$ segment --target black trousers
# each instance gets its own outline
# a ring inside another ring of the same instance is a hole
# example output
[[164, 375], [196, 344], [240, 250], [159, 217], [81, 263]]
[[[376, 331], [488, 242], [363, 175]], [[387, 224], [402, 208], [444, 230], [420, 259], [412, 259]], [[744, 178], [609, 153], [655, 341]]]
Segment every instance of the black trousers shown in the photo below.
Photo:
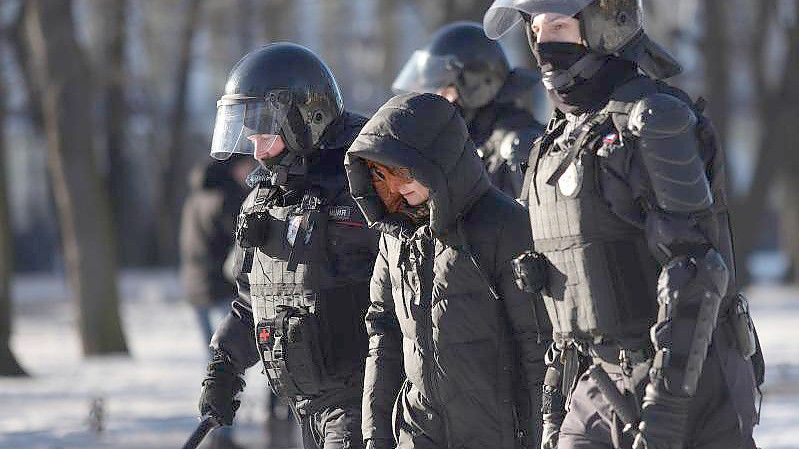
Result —
[[[684, 449], [756, 449], [752, 434], [755, 418], [754, 376], [750, 362], [743, 359], [722, 332], [717, 331], [703, 370], [696, 395], [690, 407]], [[613, 433], [620, 434], [619, 423], [613, 421], [613, 414], [610, 406], [588, 375], [584, 374], [580, 378], [573, 393], [569, 410], [561, 427], [558, 449], [614, 449]], [[609, 373], [621, 392], [625, 390], [625, 381], [621, 374]], [[636, 396], [640, 402], [648, 379], [643, 378], [636, 387]], [[626, 434], [621, 437], [619, 446], [626, 449], [631, 448], [633, 439]]]
[[304, 449], [363, 449], [363, 440], [361, 430], [361, 403], [351, 403], [349, 404], [328, 406], [319, 411], [312, 414], [303, 416], [301, 420]]

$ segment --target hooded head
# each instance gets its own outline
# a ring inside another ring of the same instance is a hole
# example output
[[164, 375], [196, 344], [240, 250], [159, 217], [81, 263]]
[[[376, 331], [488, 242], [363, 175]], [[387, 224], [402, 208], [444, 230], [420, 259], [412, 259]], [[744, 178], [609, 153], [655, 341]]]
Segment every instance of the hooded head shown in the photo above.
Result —
[[471, 205], [491, 187], [482, 163], [469, 136], [465, 123], [455, 107], [442, 97], [432, 94], [407, 94], [394, 97], [379, 109], [364, 127], [347, 153], [345, 161], [351, 192], [370, 225], [389, 232], [387, 224], [392, 222], [391, 212], [381, 198], [373, 182], [371, 167], [375, 163], [391, 168], [409, 178], [417, 181], [430, 190], [427, 203], [431, 230], [437, 234], [444, 234]]

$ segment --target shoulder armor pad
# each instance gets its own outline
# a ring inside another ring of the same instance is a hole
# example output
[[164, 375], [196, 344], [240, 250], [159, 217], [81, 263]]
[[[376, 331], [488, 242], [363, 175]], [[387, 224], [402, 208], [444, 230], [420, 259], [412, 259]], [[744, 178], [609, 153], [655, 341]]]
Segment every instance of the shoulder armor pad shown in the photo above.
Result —
[[628, 129], [637, 140], [642, 161], [650, 180], [651, 187], [659, 207], [668, 212], [691, 213], [707, 209], [714, 203], [704, 161], [701, 156], [701, 145], [697, 131], [698, 119], [688, 104], [670, 95], [657, 93], [649, 96], [637, 102], [631, 111], [628, 123]]
[[689, 132], [697, 125], [698, 119], [689, 105], [673, 96], [661, 93], [657, 93], [644, 98], [635, 103], [630, 113], [628, 128], [634, 136], [653, 138], [664, 138]]

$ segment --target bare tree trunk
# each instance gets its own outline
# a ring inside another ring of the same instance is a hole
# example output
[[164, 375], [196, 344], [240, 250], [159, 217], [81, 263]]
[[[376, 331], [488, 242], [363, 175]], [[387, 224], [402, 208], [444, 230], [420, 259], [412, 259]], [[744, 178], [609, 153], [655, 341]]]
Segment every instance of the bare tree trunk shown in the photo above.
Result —
[[379, 32], [382, 36], [382, 43], [384, 60], [381, 81], [386, 90], [390, 89], [391, 85], [399, 70], [398, 64], [399, 64], [397, 51], [399, 37], [397, 19], [398, 6], [396, 0], [380, 0], [379, 5], [379, 13], [380, 27]]
[[728, 130], [730, 103], [730, 75], [732, 68], [730, 63], [729, 38], [727, 31], [730, 18], [727, 12], [729, 0], [706, 0], [704, 14], [705, 28], [702, 48], [705, 67], [704, 79], [708, 102], [709, 116], [712, 118], [722, 144], [722, 148], [726, 148]]
[[33, 53], [42, 69], [43, 107], [49, 155], [48, 162], [56, 197], [69, 286], [79, 305], [79, 325], [84, 353], [90, 355], [128, 352], [119, 315], [115, 252], [111, 232], [111, 221], [107, 195], [95, 167], [92, 139], [93, 132], [90, 72], [86, 59], [76, 40], [71, 1], [30, 0], [30, 14], [27, 18], [27, 27]]
[[[792, 27], [783, 32], [788, 47], [780, 79], [773, 88], [768, 81], [767, 72], [768, 65], [763, 59], [768, 53], [768, 34], [762, 31], [771, 28], [776, 12], [776, 0], [763, 0], [754, 7], [756, 16], [752, 36], [751, 61], [748, 65], [753, 69], [753, 82], [756, 87], [757, 111], [761, 132], [754, 172], [750, 189], [745, 198], [735, 203], [732, 217], [736, 238], [736, 264], [738, 268], [738, 283], [745, 286], [750, 280], [745, 263], [760, 239], [770, 192], [774, 181], [782, 173], [786, 176], [796, 176], [796, 171], [791, 171], [791, 164], [785, 160], [785, 155], [792, 156], [795, 152], [783, 150], [793, 148], [798, 132], [794, 119], [799, 115], [799, 86], [795, 81], [795, 75], [799, 69], [799, 8], [796, 9], [797, 16]], [[796, 201], [795, 192], [788, 191], [784, 197], [786, 202]]]
[[188, 83], [191, 66], [191, 56], [195, 32], [202, 4], [202, 0], [185, 0], [185, 11], [180, 37], [180, 43], [175, 83], [175, 96], [172, 105], [173, 110], [171, 115], [169, 144], [164, 158], [162, 182], [162, 193], [159, 198], [158, 217], [159, 260], [163, 263], [174, 264], [177, 259], [177, 219], [180, 201], [185, 180], [180, 174], [179, 165], [182, 159], [186, 138], [185, 127], [187, 112]]
[[25, 88], [28, 102], [27, 106], [34, 126], [38, 130], [42, 130], [44, 126], [41, 95], [42, 96], [41, 88], [36, 81], [37, 77], [35, 75], [36, 71], [31, 54], [30, 43], [25, 34], [26, 30], [24, 24], [24, 20], [31, 5], [29, 1], [21, 0], [15, 17], [12, 22], [7, 34], [12, 52], [22, 74], [22, 82]]
[[791, 262], [791, 272], [789, 272], [787, 280], [794, 283], [799, 282], [799, 201], [797, 201], [797, 195], [799, 195], [799, 178], [796, 174], [799, 169], [799, 158], [793, 157], [789, 164], [791, 171], [782, 176], [784, 191], [784, 198], [781, 208], [781, 217], [780, 221], [781, 233], [781, 241], [783, 249], [787, 252]]
[[9, 213], [6, 170], [5, 163], [6, 154], [4, 129], [6, 111], [5, 98], [6, 93], [5, 84], [2, 74], [0, 74], [0, 376], [22, 376], [26, 375], [10, 348], [10, 338], [12, 330], [12, 303], [10, 283], [13, 275], [11, 218]]
[[97, 4], [102, 22], [102, 30], [100, 34], [102, 42], [102, 67], [98, 67], [98, 72], [102, 74], [105, 110], [104, 126], [106, 135], [105, 143], [108, 160], [108, 170], [106, 182], [110, 196], [115, 238], [120, 265], [143, 263], [146, 258], [140, 243], [144, 236], [140, 235], [135, 228], [134, 206], [130, 189], [129, 165], [126, 160], [126, 129], [128, 114], [126, 95], [127, 82], [125, 56], [127, 20], [126, 21], [127, 0], [103, 1]]

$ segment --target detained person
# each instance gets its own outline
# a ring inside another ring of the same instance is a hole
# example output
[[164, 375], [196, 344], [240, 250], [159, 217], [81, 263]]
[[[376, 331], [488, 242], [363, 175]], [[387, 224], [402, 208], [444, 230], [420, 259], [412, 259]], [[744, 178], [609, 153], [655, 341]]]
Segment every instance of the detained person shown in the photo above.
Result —
[[536, 448], [541, 425], [536, 419], [544, 373], [543, 357], [552, 332], [539, 296], [521, 291], [515, 283], [511, 261], [531, 247], [530, 231], [525, 209], [491, 184], [461, 116], [450, 102], [435, 94], [405, 94], [389, 100], [367, 123], [347, 153], [346, 165], [352, 194], [371, 226], [382, 231], [371, 286], [371, 303], [366, 316], [369, 343], [363, 399], [363, 435], [371, 448]]

